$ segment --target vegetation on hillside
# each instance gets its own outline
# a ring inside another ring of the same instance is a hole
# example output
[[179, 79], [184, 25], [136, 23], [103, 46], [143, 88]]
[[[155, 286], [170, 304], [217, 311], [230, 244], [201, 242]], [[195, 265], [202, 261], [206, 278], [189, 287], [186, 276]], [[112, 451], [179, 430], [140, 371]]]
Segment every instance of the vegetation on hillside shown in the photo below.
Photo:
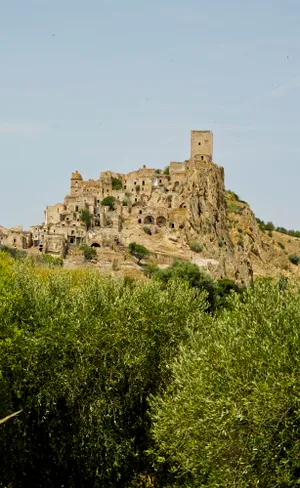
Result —
[[97, 256], [97, 252], [96, 249], [86, 244], [82, 244], [80, 247], [80, 249], [82, 252], [85, 259], [85, 261], [90, 261]]
[[112, 189], [115, 190], [121, 190], [123, 188], [122, 181], [120, 178], [112, 177]]
[[102, 200], [101, 205], [106, 206], [108, 206], [110, 210], [114, 210], [115, 206], [115, 197], [111, 196], [107, 196]]
[[93, 217], [91, 213], [88, 209], [82, 209], [80, 212], [80, 217], [81, 221], [85, 223], [87, 230], [89, 230], [92, 224], [92, 221]]
[[[240, 199], [240, 198], [236, 193], [231, 190], [226, 190], [225, 194], [227, 199], [227, 207], [229, 212], [241, 214], [243, 210], [243, 206], [238, 204], [244, 204], [245, 206], [249, 206], [248, 203]], [[255, 218], [259, 226], [260, 230], [265, 231], [276, 231], [293, 237], [300, 238], [300, 231], [294, 230], [289, 230], [281, 226], [277, 227], [271, 221], [265, 222], [259, 218]]]
[[133, 242], [129, 244], [129, 251], [131, 255], [135, 257], [138, 261], [138, 265], [141, 261], [141, 260], [145, 258], [150, 255], [150, 251], [145, 247], [134, 242]]

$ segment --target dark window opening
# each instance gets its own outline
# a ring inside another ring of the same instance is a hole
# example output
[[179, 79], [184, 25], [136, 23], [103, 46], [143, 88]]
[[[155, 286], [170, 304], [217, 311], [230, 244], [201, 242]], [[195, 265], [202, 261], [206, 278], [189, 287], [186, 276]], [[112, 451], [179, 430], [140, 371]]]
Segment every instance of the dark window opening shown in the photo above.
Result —
[[79, 211], [79, 207], [77, 205], [75, 208], [76, 213], [77, 212]]
[[175, 228], [175, 224], [174, 223], [170, 223], [170, 228]]
[[154, 218], [151, 216], [146, 216], [144, 220], [144, 224], [153, 224], [154, 222]]
[[142, 210], [139, 210], [139, 214], [142, 214]]
[[124, 189], [126, 190], [126, 185], [124, 185]]
[[201, 146], [201, 142], [199, 142], [198, 145]]
[[73, 244], [74, 243], [74, 239], [72, 236], [70, 239], [70, 243]]
[[202, 155], [201, 158], [202, 162], [204, 159], [204, 157]]
[[96, 248], [100, 248], [100, 244], [98, 243], [93, 243], [92, 242], [91, 247]]
[[145, 184], [145, 181], [142, 181], [142, 186], [146, 185]]
[[156, 222], [158, 227], [162, 227], [166, 225], [167, 221], [166, 221], [165, 217], [161, 216], [157, 218]]
[[138, 219], [138, 223], [141, 224], [142, 222], [142, 220], [140, 219]]

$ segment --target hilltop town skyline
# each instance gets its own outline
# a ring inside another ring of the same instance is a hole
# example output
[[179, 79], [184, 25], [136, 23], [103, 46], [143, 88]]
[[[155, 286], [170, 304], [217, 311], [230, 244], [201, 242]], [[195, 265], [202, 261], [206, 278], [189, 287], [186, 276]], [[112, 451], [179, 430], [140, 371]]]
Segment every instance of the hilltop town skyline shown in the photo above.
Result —
[[183, 3], [178, 0], [161, 3], [156, 0], [147, 5], [131, 0], [125, 4], [119, 0], [113, 3], [90, 0], [86, 6], [79, 2], [53, 0], [47, 7], [38, 9], [35, 0], [11, 4], [5, 2], [1, 8], [0, 28], [2, 78], [1, 83], [0, 152], [1, 169], [0, 223], [8, 227], [22, 224], [24, 228], [43, 219], [41, 211], [50, 201], [56, 201], [67, 192], [69, 175], [77, 168], [85, 178], [97, 178], [101, 172], [108, 170], [127, 173], [145, 164], [149, 167], [165, 167], [171, 160], [187, 158], [188, 134], [191, 128], [208, 128], [215, 133], [214, 161], [226, 169], [226, 188], [232, 188], [248, 202], [259, 217], [290, 228], [299, 228], [296, 174], [300, 152], [297, 141], [300, 111], [298, 56], [300, 45], [298, 32], [300, 5], [293, 0], [245, 4], [231, 0], [226, 5], [220, 0], [202, 5], [193, 0]]

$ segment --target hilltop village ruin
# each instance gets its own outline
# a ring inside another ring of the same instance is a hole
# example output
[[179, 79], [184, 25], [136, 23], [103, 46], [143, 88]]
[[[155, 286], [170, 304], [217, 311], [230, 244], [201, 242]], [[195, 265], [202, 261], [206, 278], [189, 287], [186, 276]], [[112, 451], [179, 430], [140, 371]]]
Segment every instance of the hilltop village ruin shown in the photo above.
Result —
[[[126, 244], [126, 231], [133, 229], [137, 226], [143, 228], [147, 226], [149, 234], [169, 229], [184, 229], [187, 209], [188, 191], [188, 176], [201, 164], [211, 164], [213, 151], [213, 135], [211, 131], [191, 131], [190, 158], [183, 162], [171, 162], [164, 169], [148, 168], [144, 165], [138, 170], [125, 174], [108, 171], [101, 173], [98, 180], [84, 180], [78, 170], [71, 174], [70, 191], [63, 202], [47, 207], [44, 213], [45, 218], [43, 224], [30, 227], [29, 231], [24, 232], [21, 228], [10, 229], [6, 234], [2, 231], [1, 244], [24, 249], [34, 247], [45, 253], [64, 256], [71, 248], [85, 243], [93, 247], [101, 247], [113, 242]], [[89, 211], [91, 218], [88, 226], [82, 219], [82, 211]]]
[[44, 253], [65, 258], [65, 266], [75, 267], [84, 265], [82, 245], [96, 248], [96, 259], [91, 263], [104, 272], [118, 270], [123, 274], [134, 268], [135, 272], [142, 272], [128, 252], [129, 243], [135, 242], [144, 246], [150, 251], [150, 261], [161, 267], [170, 265], [177, 259], [192, 262], [218, 278], [230, 277], [241, 283], [253, 281], [253, 276], [300, 275], [300, 267], [292, 266], [288, 255], [299, 252], [299, 239], [282, 234], [263, 231], [248, 204], [231, 191], [225, 191], [224, 169], [213, 162], [213, 135], [211, 131], [190, 131], [190, 158], [182, 162], [171, 162], [162, 169], [142, 167], [136, 171], [124, 174], [107, 171], [101, 173], [98, 180], [84, 180], [78, 170], [71, 174], [70, 190], [63, 202], [46, 208], [42, 225], [31, 226], [27, 232], [20, 227], [9, 229], [0, 226], [0, 245], [27, 250], [28, 254], [35, 253]]

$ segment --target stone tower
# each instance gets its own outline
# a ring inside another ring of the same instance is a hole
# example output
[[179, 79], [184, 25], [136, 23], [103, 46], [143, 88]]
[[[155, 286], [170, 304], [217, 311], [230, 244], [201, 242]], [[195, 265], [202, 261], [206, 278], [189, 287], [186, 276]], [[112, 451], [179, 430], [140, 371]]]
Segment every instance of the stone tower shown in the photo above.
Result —
[[78, 188], [83, 179], [81, 175], [77, 172], [79, 171], [77, 169], [76, 172], [72, 173], [70, 183], [70, 195], [73, 196], [77, 194]]
[[213, 154], [213, 135], [212, 131], [191, 131], [190, 157], [192, 161], [197, 160], [211, 162]]

